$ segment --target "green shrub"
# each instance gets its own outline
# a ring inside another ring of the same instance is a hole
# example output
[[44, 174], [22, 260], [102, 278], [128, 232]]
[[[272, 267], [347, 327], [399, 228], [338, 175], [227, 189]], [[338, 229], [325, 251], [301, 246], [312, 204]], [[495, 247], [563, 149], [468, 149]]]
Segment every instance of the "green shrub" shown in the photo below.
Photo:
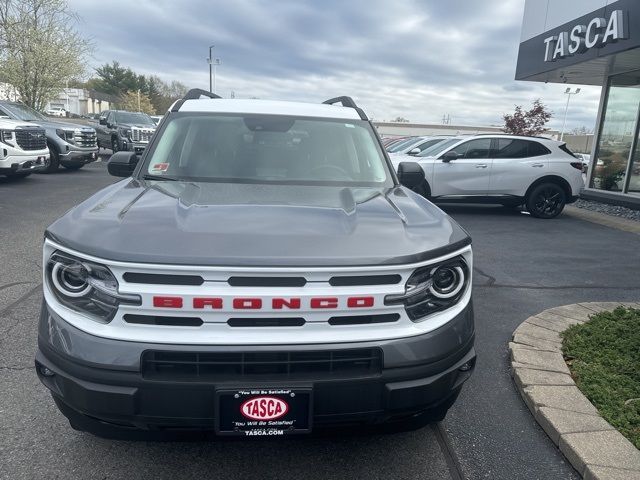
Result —
[[578, 387], [594, 405], [605, 419], [640, 449], [640, 310], [620, 307], [612, 312], [604, 312], [593, 315], [588, 323], [573, 326], [563, 333], [563, 353]]

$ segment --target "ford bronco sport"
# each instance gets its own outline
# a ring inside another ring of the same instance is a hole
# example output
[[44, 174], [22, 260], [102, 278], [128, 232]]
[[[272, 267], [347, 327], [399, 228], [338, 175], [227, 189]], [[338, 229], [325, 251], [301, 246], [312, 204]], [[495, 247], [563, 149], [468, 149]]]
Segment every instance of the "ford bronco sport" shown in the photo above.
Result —
[[410, 189], [425, 179], [417, 163], [403, 162], [397, 176], [367, 115], [347, 96], [317, 104], [229, 99], [195, 89], [173, 105], [141, 157], [132, 152], [117, 152], [107, 165], [110, 174], [127, 178], [102, 190], [68, 212], [47, 229], [43, 253], [44, 293], [35, 363], [39, 377], [74, 428], [105, 436], [133, 430], [198, 430], [240, 436], [302, 434], [324, 426], [383, 425], [409, 429], [443, 418], [475, 366], [473, 307], [471, 302], [472, 254], [469, 235], [441, 210]]

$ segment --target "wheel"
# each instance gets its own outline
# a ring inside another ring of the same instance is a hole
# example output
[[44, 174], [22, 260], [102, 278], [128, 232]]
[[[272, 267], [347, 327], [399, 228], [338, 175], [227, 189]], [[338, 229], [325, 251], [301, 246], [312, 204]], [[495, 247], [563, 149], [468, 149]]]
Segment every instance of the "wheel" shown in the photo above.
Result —
[[562, 212], [566, 203], [566, 195], [564, 190], [558, 184], [552, 183], [545, 183], [535, 187], [529, 194], [526, 201], [527, 208], [531, 215], [537, 218], [548, 219], [554, 218]]
[[75, 171], [80, 169], [85, 165], [83, 164], [75, 164], [71, 165], [63, 165], [64, 168], [68, 170]]
[[117, 138], [113, 137], [112, 140], [111, 145], [112, 153], [116, 153], [119, 149], [118, 142]]
[[59, 166], [59, 155], [56, 149], [51, 145], [49, 145], [49, 150], [50, 154], [49, 158], [45, 163], [45, 168], [39, 171], [42, 173], [52, 173], [57, 171]]

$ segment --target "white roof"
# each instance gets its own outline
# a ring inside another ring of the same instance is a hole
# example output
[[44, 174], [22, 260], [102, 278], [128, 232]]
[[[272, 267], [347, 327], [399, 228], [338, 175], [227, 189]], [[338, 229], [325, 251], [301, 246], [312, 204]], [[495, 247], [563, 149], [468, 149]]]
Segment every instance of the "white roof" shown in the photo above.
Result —
[[228, 113], [266, 114], [275, 115], [288, 115], [300, 117], [316, 117], [342, 119], [359, 120], [360, 116], [354, 108], [344, 107], [340, 105], [333, 105], [296, 102], [249, 99], [204, 99], [186, 100], [179, 109], [180, 112], [205, 112]]

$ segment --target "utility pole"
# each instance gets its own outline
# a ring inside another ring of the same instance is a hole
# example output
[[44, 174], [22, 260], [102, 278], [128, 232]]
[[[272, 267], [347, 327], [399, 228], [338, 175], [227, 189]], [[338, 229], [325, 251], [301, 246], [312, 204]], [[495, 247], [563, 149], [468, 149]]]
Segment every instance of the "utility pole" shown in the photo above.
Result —
[[564, 93], [568, 95], [567, 100], [564, 116], [563, 126], [562, 129], [560, 139], [562, 141], [564, 136], [566, 124], [568, 109], [570, 100], [572, 95], [576, 95], [580, 93], [581, 89], [577, 88], [575, 92], [572, 92], [572, 90], [569, 86]]
[[137, 95], [138, 111], [141, 111], [141, 99], [140, 97], [141, 93], [139, 88], [137, 91]]
[[210, 45], [209, 48], [209, 56], [207, 59], [209, 66], [209, 81], [210, 79], [209, 86], [209, 91], [212, 93], [216, 93], [216, 67], [221, 64], [221, 60], [218, 58], [213, 58], [212, 53], [213, 49], [216, 45]]
[[216, 45], [213, 45], [209, 46], [209, 56], [207, 60], [209, 64], [209, 81], [210, 79], [209, 86], [209, 90], [212, 94], [213, 92], [212, 79], [212, 51], [215, 46]]

